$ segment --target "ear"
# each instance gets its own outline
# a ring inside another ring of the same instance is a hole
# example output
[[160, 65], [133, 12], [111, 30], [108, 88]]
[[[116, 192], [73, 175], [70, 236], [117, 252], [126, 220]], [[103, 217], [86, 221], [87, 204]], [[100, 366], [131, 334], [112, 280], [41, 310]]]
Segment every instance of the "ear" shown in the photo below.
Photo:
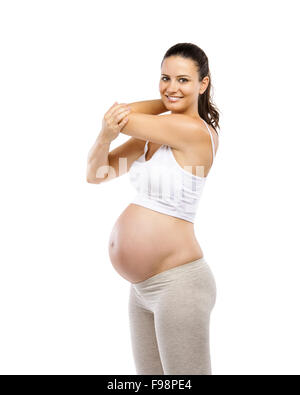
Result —
[[199, 92], [200, 96], [201, 95], [204, 93], [208, 86], [209, 82], [209, 77], [207, 76], [203, 78], [201, 82], [201, 86]]

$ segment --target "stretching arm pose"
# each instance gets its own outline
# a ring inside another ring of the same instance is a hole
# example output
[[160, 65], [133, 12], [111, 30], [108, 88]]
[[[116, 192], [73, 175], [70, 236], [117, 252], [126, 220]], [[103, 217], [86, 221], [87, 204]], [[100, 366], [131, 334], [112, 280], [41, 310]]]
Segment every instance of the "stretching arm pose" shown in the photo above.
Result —
[[150, 115], [155, 116], [168, 111], [163, 103], [164, 102], [160, 99], [135, 102], [127, 104], [119, 104], [115, 103], [106, 113], [103, 120], [101, 132], [99, 134], [88, 155], [87, 172], [86, 177], [88, 183], [98, 184], [124, 174], [119, 168], [119, 158], [127, 158], [127, 168], [125, 172], [129, 170], [133, 162], [143, 153], [145, 141], [140, 138], [132, 137], [124, 143], [113, 150], [109, 152], [111, 142], [116, 138], [122, 130], [129, 119], [128, 114], [139, 113], [145, 115]]

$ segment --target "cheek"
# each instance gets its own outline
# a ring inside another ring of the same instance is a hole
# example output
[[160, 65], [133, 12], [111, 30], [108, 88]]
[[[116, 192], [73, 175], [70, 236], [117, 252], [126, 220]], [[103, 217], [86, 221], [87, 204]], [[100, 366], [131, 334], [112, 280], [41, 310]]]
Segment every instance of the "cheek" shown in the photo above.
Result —
[[184, 89], [186, 90], [182, 90], [183, 95], [189, 100], [193, 101], [195, 98], [195, 91], [190, 89]]
[[195, 90], [190, 87], [183, 87], [182, 90], [185, 94], [190, 96], [194, 94]]

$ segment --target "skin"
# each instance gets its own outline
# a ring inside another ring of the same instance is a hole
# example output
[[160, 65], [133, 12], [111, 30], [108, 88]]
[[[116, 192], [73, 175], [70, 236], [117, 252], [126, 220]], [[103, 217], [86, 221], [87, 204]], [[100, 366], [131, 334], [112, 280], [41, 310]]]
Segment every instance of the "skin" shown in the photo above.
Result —
[[[167, 215], [133, 204], [129, 204], [119, 217], [112, 230], [109, 242], [109, 253], [112, 264], [118, 273], [127, 280], [133, 283], [139, 282], [161, 272], [203, 257], [203, 253], [194, 233], [194, 224], [185, 220]], [[198, 113], [198, 95], [204, 93], [209, 83], [209, 78], [205, 77], [200, 83], [196, 66], [192, 60], [174, 56], [164, 60], [162, 65], [159, 86], [161, 98], [167, 110], [174, 114], [176, 113], [185, 114], [203, 123]], [[189, 160], [198, 161], [200, 156], [204, 162], [208, 162], [208, 151], [206, 147], [200, 149], [192, 147], [189, 153]], [[148, 142], [149, 148], [146, 155], [146, 161], [151, 158], [160, 145]], [[180, 151], [173, 151], [175, 158], [182, 167], [186, 159]], [[165, 95], [184, 97], [175, 103], [170, 103]], [[190, 77], [178, 77], [178, 75], [187, 75]]]
[[[179, 113], [184, 114], [196, 119], [200, 119], [198, 111], [198, 95], [204, 93], [209, 83], [209, 77], [206, 75], [200, 83], [196, 65], [192, 60], [177, 56], [171, 56], [163, 61], [161, 72], [161, 76], [159, 84], [159, 89], [162, 101], [169, 112], [170, 110], [172, 114]], [[166, 94], [170, 96], [184, 96], [177, 103], [172, 103], [167, 99]], [[190, 77], [177, 77], [180, 75], [187, 75]]]

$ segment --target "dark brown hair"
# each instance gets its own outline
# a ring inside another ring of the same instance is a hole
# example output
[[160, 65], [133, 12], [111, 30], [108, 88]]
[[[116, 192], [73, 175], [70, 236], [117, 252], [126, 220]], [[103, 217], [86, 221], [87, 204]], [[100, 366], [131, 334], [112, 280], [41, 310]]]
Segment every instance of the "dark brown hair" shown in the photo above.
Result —
[[198, 102], [198, 112], [201, 118], [205, 120], [208, 124], [212, 126], [218, 134], [216, 129], [219, 128], [220, 130], [219, 121], [219, 113], [217, 108], [212, 101], [211, 96], [211, 90], [212, 86], [211, 82], [211, 78], [208, 59], [206, 55], [203, 50], [196, 45], [191, 43], [178, 43], [168, 49], [163, 58], [161, 65], [166, 58], [173, 56], [179, 56], [193, 60], [196, 66], [198, 73], [200, 83], [205, 76], [209, 76], [209, 83], [204, 93], [199, 95]]

